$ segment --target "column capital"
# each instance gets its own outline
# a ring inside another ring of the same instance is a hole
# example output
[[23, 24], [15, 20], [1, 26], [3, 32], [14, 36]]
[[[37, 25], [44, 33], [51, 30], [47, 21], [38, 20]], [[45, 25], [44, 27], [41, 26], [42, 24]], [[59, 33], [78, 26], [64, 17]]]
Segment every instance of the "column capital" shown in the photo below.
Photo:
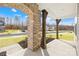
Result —
[[57, 24], [59, 24], [61, 20], [62, 19], [56, 19]]
[[45, 12], [46, 12], [47, 15], [48, 13], [46, 9], [44, 9], [43, 8], [42, 13]]

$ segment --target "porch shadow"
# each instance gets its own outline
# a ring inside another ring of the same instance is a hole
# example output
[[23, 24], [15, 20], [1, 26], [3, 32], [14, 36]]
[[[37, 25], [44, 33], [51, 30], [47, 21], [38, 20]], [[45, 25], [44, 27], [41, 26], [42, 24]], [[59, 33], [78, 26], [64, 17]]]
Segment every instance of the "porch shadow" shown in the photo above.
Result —
[[49, 56], [49, 54], [47, 50], [48, 49], [44, 49], [40, 48], [39, 50], [35, 51], [33, 51], [29, 49], [26, 50], [23, 56]]
[[44, 54], [44, 56], [49, 56], [49, 54], [47, 50], [48, 49], [42, 49], [42, 50]]
[[38, 51], [33, 51], [27, 48], [27, 49], [24, 54], [23, 56], [42, 56], [42, 54], [41, 49], [37, 50]]

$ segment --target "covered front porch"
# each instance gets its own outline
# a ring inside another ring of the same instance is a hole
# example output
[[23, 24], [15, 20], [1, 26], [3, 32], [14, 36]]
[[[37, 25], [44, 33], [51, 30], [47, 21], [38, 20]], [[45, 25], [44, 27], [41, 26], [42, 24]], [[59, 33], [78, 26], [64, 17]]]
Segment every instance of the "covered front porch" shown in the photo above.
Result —
[[[12, 7], [14, 7], [20, 9], [26, 13], [30, 14], [29, 15], [28, 31], [28, 34], [29, 38], [23, 43], [27, 43], [25, 44], [25, 48], [24, 48], [18, 44], [19, 43], [13, 45], [1, 48], [0, 47], [0, 52], [4, 54], [2, 55], [13, 56], [76, 56], [78, 55], [77, 48], [76, 43], [77, 45], [76, 39], [77, 41], [76, 35], [74, 35], [73, 41], [65, 41], [60, 39], [59, 36], [59, 31], [58, 27], [60, 22], [61, 22], [62, 18], [73, 17], [74, 17], [76, 21], [77, 18], [76, 13], [77, 8], [76, 10], [76, 5], [78, 5], [73, 3], [71, 4], [59, 4], [55, 3], [57, 4], [21, 4], [20, 6], [17, 4], [12, 5], [8, 4], [2, 4], [2, 6], [7, 6], [5, 5]], [[56, 22], [56, 37], [55, 39], [48, 42], [46, 42], [46, 19], [48, 16], [54, 18]], [[42, 30], [39, 28], [41, 28], [40, 21], [41, 17], [42, 19]]]

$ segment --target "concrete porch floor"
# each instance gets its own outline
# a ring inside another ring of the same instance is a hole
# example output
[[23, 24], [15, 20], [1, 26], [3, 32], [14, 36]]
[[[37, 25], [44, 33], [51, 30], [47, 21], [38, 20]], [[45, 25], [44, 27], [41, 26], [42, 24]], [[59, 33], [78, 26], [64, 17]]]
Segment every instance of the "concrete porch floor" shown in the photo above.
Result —
[[4, 48], [0, 48], [0, 53], [2, 51], [6, 51], [7, 52], [7, 56], [76, 56], [77, 55], [76, 50], [75, 43], [73, 42], [71, 43], [60, 40], [54, 39], [56, 40], [54, 40], [47, 44], [47, 49], [43, 49], [41, 48], [37, 51], [36, 52], [32, 52], [32, 51], [26, 48], [24, 49], [20, 46], [17, 44], [9, 46]]
[[51, 42], [47, 44], [47, 50], [50, 56], [76, 56], [77, 55], [76, 50], [75, 42], [68, 42], [60, 40], [55, 39], [57, 40], [51, 41]]

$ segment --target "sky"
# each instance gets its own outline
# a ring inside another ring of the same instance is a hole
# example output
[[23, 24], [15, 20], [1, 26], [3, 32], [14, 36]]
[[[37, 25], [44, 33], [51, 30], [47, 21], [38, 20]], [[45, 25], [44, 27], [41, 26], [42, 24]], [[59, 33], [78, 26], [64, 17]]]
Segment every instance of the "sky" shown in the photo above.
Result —
[[[60, 25], [70, 25], [74, 24], [74, 17], [69, 17], [71, 18], [66, 18], [61, 20]], [[55, 26], [56, 22], [55, 19], [50, 18], [52, 17], [47, 17], [46, 22], [46, 23], [51, 25], [54, 24]]]
[[5, 16], [12, 18], [16, 16], [17, 14], [20, 18], [20, 20], [25, 20], [25, 18], [29, 15], [22, 12], [22, 11], [14, 8], [4, 7], [0, 7], [0, 16], [2, 16], [7, 17]]
[[[0, 16], [5, 16], [6, 17], [7, 16], [11, 18], [15, 17], [15, 15], [18, 15], [20, 17], [20, 21], [26, 21], [28, 17], [28, 14], [23, 13], [22, 11], [14, 8], [4, 7], [0, 7]], [[62, 19], [62, 22], [61, 20], [60, 25], [72, 25], [74, 22], [74, 17], [70, 17], [72, 18], [68, 18]], [[46, 22], [48, 24], [52, 24], [50, 25], [55, 24], [56, 24], [55, 19], [50, 18], [52, 17], [47, 17]]]
[[75, 19], [76, 18], [72, 17], [70, 18], [66, 18], [61, 20], [60, 24], [63, 25], [63, 24], [66, 25], [73, 25], [75, 22], [74, 18]]

